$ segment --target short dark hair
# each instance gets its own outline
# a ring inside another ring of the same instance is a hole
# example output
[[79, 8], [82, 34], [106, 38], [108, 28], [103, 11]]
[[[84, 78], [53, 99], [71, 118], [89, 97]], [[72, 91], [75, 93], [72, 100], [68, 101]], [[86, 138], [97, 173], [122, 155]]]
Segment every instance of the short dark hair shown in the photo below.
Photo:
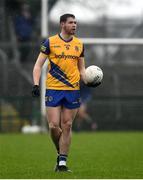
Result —
[[75, 16], [72, 14], [64, 14], [60, 16], [60, 24], [62, 22], [66, 22], [68, 17], [69, 19], [71, 17], [75, 19]]

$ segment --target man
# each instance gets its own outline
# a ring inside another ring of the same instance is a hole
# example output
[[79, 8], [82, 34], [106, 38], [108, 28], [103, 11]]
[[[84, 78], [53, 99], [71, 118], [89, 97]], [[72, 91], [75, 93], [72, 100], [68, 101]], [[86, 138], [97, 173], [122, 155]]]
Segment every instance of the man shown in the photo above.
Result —
[[47, 109], [47, 114], [50, 134], [58, 154], [57, 159], [57, 163], [55, 171], [70, 171], [68, 168], [66, 163], [70, 145], [71, 143], [71, 134], [72, 124], [80, 106], [80, 91], [79, 82], [81, 78], [86, 84], [85, 75], [84, 52], [84, 48], [82, 43], [79, 39], [74, 36], [77, 25], [76, 20], [74, 15], [70, 14], [65, 14], [60, 17], [60, 22], [61, 30], [60, 34], [50, 37], [45, 41], [41, 47], [41, 51], [35, 64], [33, 71], [33, 76], [34, 84], [33, 88], [32, 93], [34, 97], [40, 95], [39, 88], [39, 81], [41, 73], [41, 69], [43, 65], [47, 58], [49, 59], [48, 71], [46, 83], [46, 98], [45, 96], [46, 102], [45, 102]]

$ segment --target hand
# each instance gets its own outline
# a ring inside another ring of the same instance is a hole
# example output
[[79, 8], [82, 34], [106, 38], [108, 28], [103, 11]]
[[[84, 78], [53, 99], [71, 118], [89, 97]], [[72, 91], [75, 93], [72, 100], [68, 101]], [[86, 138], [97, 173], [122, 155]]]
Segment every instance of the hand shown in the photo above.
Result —
[[32, 91], [32, 96], [35, 97], [39, 97], [40, 96], [40, 92], [39, 85], [34, 85]]
[[102, 83], [100, 82], [96, 83], [87, 83], [86, 85], [89, 87], [96, 87], [100, 85]]

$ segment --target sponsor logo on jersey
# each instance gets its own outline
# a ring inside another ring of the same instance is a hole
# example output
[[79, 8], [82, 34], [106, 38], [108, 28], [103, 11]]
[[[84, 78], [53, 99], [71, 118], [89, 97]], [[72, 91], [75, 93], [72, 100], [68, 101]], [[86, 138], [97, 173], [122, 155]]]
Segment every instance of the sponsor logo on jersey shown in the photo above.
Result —
[[67, 60], [68, 59], [73, 59], [78, 60], [80, 58], [78, 56], [72, 55], [66, 55], [63, 53], [61, 54], [55, 54], [55, 58]]

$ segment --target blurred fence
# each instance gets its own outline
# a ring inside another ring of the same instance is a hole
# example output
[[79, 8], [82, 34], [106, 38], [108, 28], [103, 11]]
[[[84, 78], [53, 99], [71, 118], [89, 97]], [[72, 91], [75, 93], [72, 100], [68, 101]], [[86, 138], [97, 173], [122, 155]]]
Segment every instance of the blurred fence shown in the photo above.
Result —
[[89, 105], [89, 112], [92, 116], [93, 120], [97, 123], [99, 131], [100, 130], [142, 130], [143, 128], [142, 116], [143, 114], [143, 97], [124, 96], [124, 97], [118, 96], [120, 97], [99, 97], [96, 95], [92, 97], [94, 98], [93, 99]]
[[[143, 113], [143, 86], [142, 82], [143, 78], [143, 73], [142, 69], [143, 65], [143, 60], [142, 45], [101, 45], [89, 44], [85, 46], [85, 56], [86, 66], [94, 64], [101, 67], [104, 73], [104, 78], [101, 86], [95, 89], [92, 89], [92, 98], [88, 105], [88, 110], [92, 118], [98, 125], [98, 130], [143, 130], [143, 123], [142, 119]], [[20, 131], [22, 126], [27, 123], [34, 124], [41, 124], [40, 113], [40, 104], [39, 99], [33, 99], [31, 96], [31, 89], [32, 85], [23, 74], [19, 69], [16, 64], [9, 60], [5, 55], [1, 55], [0, 60], [0, 82], [1, 86], [0, 91], [0, 132]], [[26, 60], [26, 64], [22, 67], [28, 69], [27, 74], [31, 79], [32, 73], [32, 69], [31, 64]]]
[[[23, 125], [30, 124], [36, 124], [40, 125], [40, 118], [41, 120], [40, 111], [40, 99], [34, 100], [31, 96], [32, 81], [30, 80], [32, 79], [31, 74], [32, 71], [29, 67], [29, 71], [25, 71], [24, 68], [20, 62], [16, 62], [8, 58], [8, 56], [1, 49], [0, 54], [0, 82], [1, 86], [0, 91], [0, 132], [19, 132], [21, 129]], [[30, 62], [26, 67], [31, 65]]]
[[96, 89], [93, 89], [92, 92], [93, 96], [91, 101], [88, 106], [89, 112], [92, 116], [93, 120], [97, 122], [99, 129], [118, 130], [143, 130], [143, 123], [142, 119], [143, 111], [143, 84], [141, 83], [143, 79], [143, 73], [142, 69], [143, 65], [143, 60], [142, 45], [119, 45], [86, 45], [85, 49], [88, 50], [85, 54], [86, 58], [86, 64], [88, 65], [95, 64], [99, 66], [103, 69], [104, 74], [104, 78], [101, 86]]
[[22, 127], [25, 125], [38, 125], [42, 124], [40, 122], [41, 117], [40, 116], [40, 111], [38, 102], [33, 100], [32, 97], [24, 96], [7, 96], [5, 97], [1, 97], [0, 104], [0, 132], [20, 132]]

